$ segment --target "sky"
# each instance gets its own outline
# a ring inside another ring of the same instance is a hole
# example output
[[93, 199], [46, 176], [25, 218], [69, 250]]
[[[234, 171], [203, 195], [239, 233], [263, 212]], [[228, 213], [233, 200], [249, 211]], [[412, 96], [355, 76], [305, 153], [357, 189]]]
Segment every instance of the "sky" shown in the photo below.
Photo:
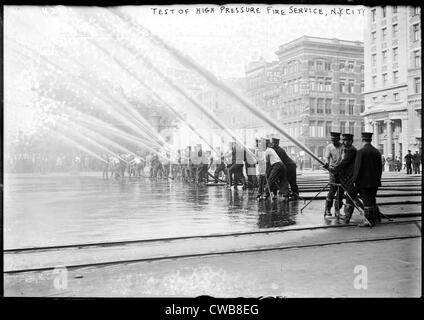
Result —
[[[169, 52], [152, 44], [148, 37], [128, 27], [124, 21], [113, 15], [108, 8], [55, 6], [51, 7], [29, 6], [5, 6], [4, 11], [4, 57], [6, 124], [5, 128], [15, 132], [22, 127], [29, 132], [34, 131], [36, 120], [45, 116], [43, 103], [34, 104], [34, 79], [42, 77], [44, 73], [55, 72], [46, 60], [60, 66], [68, 75], [68, 79], [77, 90], [87, 85], [77, 77], [91, 78], [99, 84], [110, 83], [109, 90], [121, 87], [128, 92], [140, 94], [142, 88], [127, 71], [134, 72], [141, 77], [164, 98], [187, 111], [189, 104], [178, 100], [179, 95], [169, 89], [140, 61], [126, 51], [125, 45], [130, 44], [139, 52], [149, 58], [152, 64], [165, 73], [174, 68], [178, 70], [182, 67]], [[305, 35], [356, 41], [363, 41], [366, 8], [361, 6], [335, 6], [241, 5], [215, 6], [216, 5], [154, 6], [129, 6], [113, 8], [130, 17], [138, 24], [146, 28], [220, 78], [244, 78], [247, 63], [262, 57], [269, 61], [278, 59], [274, 52], [283, 44]], [[106, 55], [91, 44], [92, 39], [111, 52]], [[82, 103], [96, 103], [91, 95], [83, 95], [88, 100]], [[125, 64], [124, 68], [113, 60], [114, 55]], [[39, 60], [37, 53], [42, 54], [45, 59]], [[123, 37], [123, 43], [119, 42], [116, 36]]]
[[[367, 8], [362, 6], [335, 6], [325, 5], [321, 6], [257, 5], [239, 5], [221, 7], [213, 5], [155, 6], [127, 6], [118, 8], [129, 14], [137, 21], [165, 40], [193, 58], [202, 65], [222, 78], [243, 77], [245, 66], [252, 60], [262, 57], [269, 61], [277, 59], [275, 52], [279, 46], [304, 35], [363, 41], [363, 31]], [[19, 37], [24, 41], [36, 42], [51, 41], [63, 42], [69, 30], [61, 21], [60, 17], [67, 14], [67, 10], [75, 10], [73, 7], [8, 6], [5, 10], [5, 37]], [[95, 7], [77, 8], [88, 15], [103, 10]], [[307, 13], [293, 13], [295, 8], [311, 11]], [[332, 9], [341, 14], [332, 14]], [[244, 12], [249, 9], [256, 12]], [[204, 11], [198, 15], [197, 10]]]

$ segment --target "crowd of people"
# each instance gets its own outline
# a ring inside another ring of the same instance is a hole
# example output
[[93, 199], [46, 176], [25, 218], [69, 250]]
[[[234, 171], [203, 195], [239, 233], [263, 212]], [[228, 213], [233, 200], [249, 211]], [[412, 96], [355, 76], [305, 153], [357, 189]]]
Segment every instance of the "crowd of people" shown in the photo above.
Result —
[[[301, 199], [296, 179], [298, 164], [279, 145], [279, 138], [268, 139], [262, 138], [256, 140], [255, 148], [243, 147], [234, 140], [229, 145], [227, 150], [223, 151], [217, 148], [212, 151], [203, 151], [201, 144], [181, 150], [172, 155], [168, 152], [162, 154], [137, 151], [131, 154], [102, 155], [100, 160], [86, 155], [65, 154], [17, 153], [6, 157], [6, 167], [9, 172], [36, 172], [41, 173], [67, 171], [102, 171], [103, 178], [108, 179], [112, 177], [118, 179], [128, 177], [177, 180], [201, 184], [222, 184], [231, 189], [241, 185], [243, 189], [253, 188], [257, 190], [257, 200], [275, 199], [279, 196], [285, 201]], [[340, 142], [340, 133], [331, 132], [331, 143], [324, 149], [324, 157], [320, 158], [321, 168], [329, 170], [329, 191], [326, 198], [324, 214], [326, 218], [333, 216], [331, 210], [334, 204], [334, 217], [343, 218], [348, 224], [356, 207], [364, 211], [366, 220], [363, 226], [372, 226], [382, 218], [376, 202], [376, 193], [381, 184], [381, 176], [387, 163], [396, 170], [400, 170], [399, 158], [392, 159], [386, 158], [371, 144], [372, 133], [362, 132], [363, 147], [358, 150], [353, 147], [353, 134], [343, 134]], [[420, 174], [421, 156], [417, 150], [413, 155], [409, 149], [408, 154], [404, 157], [407, 174]], [[344, 204], [344, 214], [340, 213]]]
[[421, 163], [421, 155], [417, 149], [413, 155], [410, 150], [408, 150], [408, 154], [404, 157], [403, 162], [400, 156], [396, 156], [388, 155], [386, 158], [383, 154], [382, 161], [383, 171], [395, 172], [406, 171], [406, 174], [420, 174], [421, 170], [420, 171]]

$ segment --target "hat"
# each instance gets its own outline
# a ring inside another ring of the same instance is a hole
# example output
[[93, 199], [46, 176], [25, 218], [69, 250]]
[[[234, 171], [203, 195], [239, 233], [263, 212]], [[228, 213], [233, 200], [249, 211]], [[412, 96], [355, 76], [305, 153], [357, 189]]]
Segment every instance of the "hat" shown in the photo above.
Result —
[[340, 139], [340, 133], [338, 132], [330, 132], [330, 134], [331, 138], [335, 138]]
[[354, 136], [353, 134], [345, 133], [343, 135], [342, 133], [342, 138], [348, 140], [353, 140], [353, 136]]
[[277, 144], [279, 144], [280, 139], [274, 138], [272, 138], [272, 143]]
[[372, 139], [372, 137], [373, 133], [371, 132], [362, 132], [361, 135], [362, 139], [367, 141], [371, 141]]

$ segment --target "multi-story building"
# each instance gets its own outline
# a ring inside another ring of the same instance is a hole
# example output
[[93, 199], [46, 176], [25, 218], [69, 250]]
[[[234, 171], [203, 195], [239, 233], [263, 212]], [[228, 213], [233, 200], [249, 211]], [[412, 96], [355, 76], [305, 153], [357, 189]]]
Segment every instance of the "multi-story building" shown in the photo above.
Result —
[[[363, 61], [363, 43], [358, 41], [350, 41], [304, 36], [279, 47], [276, 53], [279, 59], [278, 63], [265, 64], [261, 67], [246, 71], [248, 87], [248, 96], [260, 106], [253, 97], [257, 99], [262, 95], [263, 108], [273, 119], [278, 121], [286, 132], [304, 144], [317, 156], [322, 157], [325, 146], [329, 143], [329, 131], [336, 131], [344, 133], [352, 133], [356, 136], [355, 143], [360, 141], [360, 133], [364, 128], [363, 118], [360, 114], [364, 109], [363, 92], [364, 88], [363, 75], [364, 70]], [[279, 136], [282, 144], [293, 157], [304, 157], [306, 166], [311, 165], [311, 158], [307, 156], [289, 140], [269, 128], [265, 136]], [[267, 74], [274, 77], [274, 81], [259, 83], [255, 86], [253, 74], [257, 75], [262, 72], [263, 78], [268, 79]]]
[[365, 45], [364, 55], [365, 63], [365, 110], [364, 115], [367, 130], [374, 132], [373, 143], [385, 156], [405, 156], [408, 150], [421, 149], [421, 24], [419, 7], [399, 6], [386, 6], [370, 8], [366, 24], [364, 41]]

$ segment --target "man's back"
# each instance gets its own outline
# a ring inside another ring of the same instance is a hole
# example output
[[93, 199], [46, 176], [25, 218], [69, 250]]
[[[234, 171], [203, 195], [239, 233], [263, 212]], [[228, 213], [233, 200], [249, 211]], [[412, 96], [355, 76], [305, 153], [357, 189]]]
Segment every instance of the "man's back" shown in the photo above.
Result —
[[294, 161], [289, 157], [284, 149], [279, 146], [278, 146], [274, 148], [274, 149], [279, 157], [286, 166], [289, 165], [296, 165]]
[[354, 180], [356, 184], [359, 188], [372, 188], [381, 186], [382, 165], [381, 156], [380, 152], [374, 147], [370, 144], [366, 144], [361, 149], [357, 150], [355, 161], [354, 176]]

